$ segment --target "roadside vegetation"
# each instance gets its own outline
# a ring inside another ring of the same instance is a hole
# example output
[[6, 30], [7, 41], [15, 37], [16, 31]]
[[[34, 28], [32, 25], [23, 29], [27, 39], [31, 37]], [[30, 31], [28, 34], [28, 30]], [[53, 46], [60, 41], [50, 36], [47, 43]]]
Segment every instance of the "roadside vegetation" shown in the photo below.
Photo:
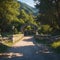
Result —
[[38, 44], [44, 44], [49, 47], [51, 47], [49, 48], [53, 51], [52, 52], [56, 53], [60, 53], [60, 40], [53, 41], [55, 40], [51, 41], [49, 38], [49, 40], [45, 39], [41, 39], [37, 38], [35, 39]]

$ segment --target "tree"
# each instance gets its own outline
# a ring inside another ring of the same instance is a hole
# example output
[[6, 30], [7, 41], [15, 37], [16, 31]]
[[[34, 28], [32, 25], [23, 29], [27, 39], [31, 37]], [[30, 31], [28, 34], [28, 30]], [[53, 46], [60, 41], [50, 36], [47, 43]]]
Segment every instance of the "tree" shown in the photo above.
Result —
[[21, 20], [22, 18], [25, 23], [28, 19], [28, 15], [25, 11], [25, 10], [22, 9], [20, 12], [20, 15], [19, 17]]
[[11, 24], [12, 21], [18, 20], [17, 16], [19, 15], [19, 10], [20, 6], [17, 1], [18, 0], [0, 0], [0, 28], [2, 32], [5, 32], [7, 28], [7, 26]]
[[33, 0], [36, 2], [36, 6], [39, 10], [39, 16], [37, 18], [38, 21], [42, 23], [40, 24], [49, 24], [52, 28], [53, 26], [54, 31], [56, 29], [60, 29], [60, 0]]

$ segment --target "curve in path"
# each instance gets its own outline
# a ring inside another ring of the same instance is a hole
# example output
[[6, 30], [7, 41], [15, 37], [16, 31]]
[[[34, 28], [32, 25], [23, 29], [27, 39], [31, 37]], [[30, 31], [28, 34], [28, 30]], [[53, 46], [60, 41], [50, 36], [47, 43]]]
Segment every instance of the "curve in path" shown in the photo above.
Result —
[[[48, 51], [48, 48], [42, 44], [36, 44], [35, 40], [34, 40], [33, 36], [29, 36], [25, 37], [21, 40], [12, 46], [7, 53], [4, 54], [8, 56], [4, 56], [6, 57], [2, 59], [2, 57], [0, 60], [6, 60], [4, 59], [9, 60], [60, 60], [59, 57], [60, 56], [52, 53], [46, 52], [48, 53], [41, 53], [44, 52], [46, 51], [44, 50]], [[42, 51], [43, 52], [41, 52], [41, 51]]]

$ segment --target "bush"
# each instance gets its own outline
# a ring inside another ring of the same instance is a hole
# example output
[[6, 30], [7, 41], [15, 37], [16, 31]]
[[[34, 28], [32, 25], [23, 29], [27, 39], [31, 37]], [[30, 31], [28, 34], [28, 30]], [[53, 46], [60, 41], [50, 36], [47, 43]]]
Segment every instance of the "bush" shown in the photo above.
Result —
[[60, 53], [60, 41], [55, 41], [57, 42], [53, 42], [51, 45], [52, 48], [54, 52], [59, 53]]

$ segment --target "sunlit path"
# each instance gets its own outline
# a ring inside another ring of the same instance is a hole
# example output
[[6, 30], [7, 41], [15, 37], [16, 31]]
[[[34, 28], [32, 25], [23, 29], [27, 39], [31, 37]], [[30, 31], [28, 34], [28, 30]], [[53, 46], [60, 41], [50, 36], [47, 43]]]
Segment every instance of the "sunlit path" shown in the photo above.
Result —
[[[1, 59], [0, 60], [6, 60], [4, 59], [9, 60], [60, 60], [59, 57], [59, 55], [49, 52], [47, 47], [42, 44], [36, 44], [36, 43], [33, 36], [27, 36], [25, 37], [21, 40], [12, 46], [7, 53], [0, 54]], [[45, 52], [45, 50], [46, 50], [46, 51]]]

